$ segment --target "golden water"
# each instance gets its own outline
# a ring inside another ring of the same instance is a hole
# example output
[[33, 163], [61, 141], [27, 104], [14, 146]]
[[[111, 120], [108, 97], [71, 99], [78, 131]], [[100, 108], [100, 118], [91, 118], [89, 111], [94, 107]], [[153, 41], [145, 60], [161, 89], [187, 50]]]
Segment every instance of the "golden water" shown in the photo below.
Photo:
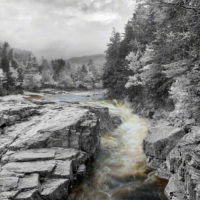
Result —
[[72, 200], [159, 200], [163, 198], [159, 189], [162, 185], [158, 181], [156, 182], [154, 176], [149, 176], [145, 163], [145, 157], [142, 148], [142, 142], [147, 133], [148, 128], [145, 120], [133, 114], [128, 103], [122, 104], [116, 101], [92, 101], [87, 103], [90, 105], [94, 104], [99, 106], [108, 107], [111, 114], [119, 116], [122, 120], [122, 124], [115, 130], [103, 134], [101, 140], [101, 147], [93, 164], [89, 168], [87, 175], [71, 194], [69, 199]]

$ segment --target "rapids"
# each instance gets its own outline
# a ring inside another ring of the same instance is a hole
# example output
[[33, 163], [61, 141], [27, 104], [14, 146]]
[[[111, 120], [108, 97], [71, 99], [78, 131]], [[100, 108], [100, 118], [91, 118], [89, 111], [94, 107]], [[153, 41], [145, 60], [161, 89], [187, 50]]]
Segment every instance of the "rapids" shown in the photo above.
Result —
[[91, 165], [87, 175], [74, 191], [72, 193], [69, 199], [72, 200], [160, 200], [165, 198], [162, 192], [164, 185], [160, 180], [156, 179], [152, 172], [150, 174], [145, 164], [145, 157], [142, 148], [142, 142], [147, 133], [148, 129], [147, 122], [136, 115], [132, 114], [131, 108], [128, 103], [122, 104], [116, 101], [92, 101], [87, 103], [90, 105], [94, 104], [99, 106], [108, 107], [112, 115], [117, 115], [121, 117], [122, 123], [116, 130], [109, 132], [103, 134], [101, 140], [101, 148], [93, 164]]
[[166, 183], [156, 178], [153, 172], [148, 169], [145, 164], [145, 157], [142, 148], [142, 142], [148, 131], [148, 126], [146, 121], [133, 113], [128, 103], [123, 104], [114, 100], [110, 101], [100, 100], [101, 94], [94, 95], [96, 96], [86, 93], [77, 93], [59, 94], [48, 99], [58, 102], [59, 101], [81, 101], [82, 104], [108, 107], [111, 114], [114, 115], [121, 116], [122, 124], [115, 130], [104, 133], [101, 137], [101, 147], [93, 163], [89, 165], [87, 173], [83, 180], [78, 183], [70, 195], [69, 200], [164, 200], [163, 189]]

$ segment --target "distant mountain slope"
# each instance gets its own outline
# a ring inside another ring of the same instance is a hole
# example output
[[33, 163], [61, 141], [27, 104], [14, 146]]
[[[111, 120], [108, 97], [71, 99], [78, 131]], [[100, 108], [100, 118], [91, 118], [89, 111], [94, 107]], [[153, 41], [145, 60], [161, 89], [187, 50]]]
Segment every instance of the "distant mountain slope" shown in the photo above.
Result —
[[103, 65], [105, 62], [105, 55], [103, 54], [98, 54], [96, 55], [92, 55], [80, 57], [74, 57], [67, 60], [67, 62], [69, 62], [71, 64], [83, 65], [83, 64], [87, 65], [91, 59], [92, 61], [93, 59], [93, 63], [99, 65], [103, 66]]
[[13, 50], [13, 55], [15, 59], [19, 62], [24, 64], [29, 60], [31, 56], [34, 56], [32, 52], [31, 51], [23, 50], [15, 48]]

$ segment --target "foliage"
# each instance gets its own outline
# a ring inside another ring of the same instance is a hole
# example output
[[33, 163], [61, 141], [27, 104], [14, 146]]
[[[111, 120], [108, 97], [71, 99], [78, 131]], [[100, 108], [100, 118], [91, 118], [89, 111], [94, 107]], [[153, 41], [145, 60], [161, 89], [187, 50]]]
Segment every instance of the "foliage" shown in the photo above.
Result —
[[62, 59], [55, 59], [57, 60], [52, 60], [51, 62], [54, 72], [54, 79], [57, 80], [59, 75], [59, 74], [64, 67], [65, 65], [65, 61]]
[[[121, 40], [117, 40], [116, 34], [112, 35], [110, 43], [108, 45], [105, 69], [104, 84], [109, 90], [109, 94], [116, 93], [117, 90], [122, 91], [121, 88], [123, 88], [123, 93], [127, 95], [131, 101], [138, 102], [146, 107], [150, 105], [152, 110], [170, 105], [169, 109], [174, 109], [173, 104], [175, 104], [175, 109], [171, 116], [171, 120], [178, 116], [183, 119], [191, 117], [198, 121], [200, 110], [199, 102], [200, 72], [199, 60], [200, 44], [200, 0], [144, 0], [139, 2], [136, 10], [133, 15], [132, 19], [130, 19], [125, 27], [125, 31]], [[122, 93], [118, 94], [117, 98], [120, 98]], [[125, 82], [119, 80], [125, 80], [127, 78]]]

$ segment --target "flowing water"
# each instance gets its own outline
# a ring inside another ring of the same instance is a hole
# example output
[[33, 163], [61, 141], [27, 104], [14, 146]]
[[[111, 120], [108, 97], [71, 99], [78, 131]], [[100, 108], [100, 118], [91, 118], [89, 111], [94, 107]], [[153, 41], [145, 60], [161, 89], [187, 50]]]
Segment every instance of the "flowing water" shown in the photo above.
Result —
[[[97, 105], [99, 106], [108, 107], [111, 114], [119, 116], [122, 120], [122, 124], [115, 130], [104, 133], [101, 138], [101, 147], [93, 163], [88, 167], [88, 171], [86, 175], [80, 183], [79, 182], [68, 199], [72, 200], [164, 200], [165, 198], [162, 192], [165, 185], [163, 181], [157, 179], [151, 171], [145, 166], [145, 157], [142, 148], [142, 142], [147, 133], [147, 124], [145, 120], [133, 114], [131, 109], [128, 103], [122, 104], [116, 101], [92, 100], [89, 95], [77, 94], [73, 94], [77, 100], [82, 100], [82, 103], [89, 105]], [[68, 101], [72, 94], [63, 94], [55, 97], [51, 100], [59, 101], [59, 99]]]

